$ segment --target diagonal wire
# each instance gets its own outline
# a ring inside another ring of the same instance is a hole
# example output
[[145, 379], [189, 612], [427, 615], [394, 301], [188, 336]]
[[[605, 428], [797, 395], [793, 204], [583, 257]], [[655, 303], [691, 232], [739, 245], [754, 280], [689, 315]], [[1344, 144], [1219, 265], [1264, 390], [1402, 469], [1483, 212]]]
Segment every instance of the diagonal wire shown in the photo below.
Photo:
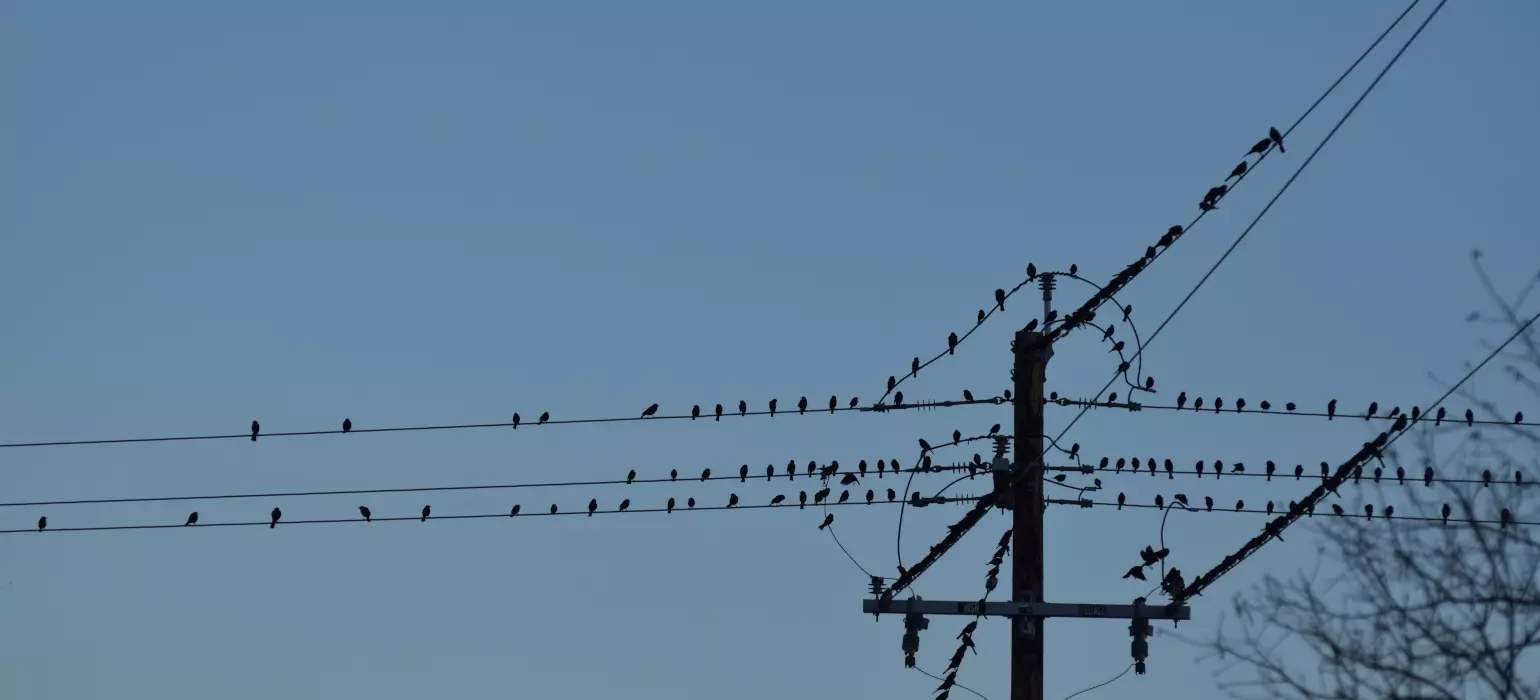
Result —
[[[1230, 256], [1310, 164], [1394, 66], [1449, 0], [1441, 0], [1380, 72], [1376, 76], [1322, 140], [1222, 255], [1210, 268], [1135, 353], [1137, 359], [1144, 351]], [[1085, 406], [1057, 436], [1061, 439], [1085, 414], [1089, 408]], [[1111, 379], [1095, 395], [1100, 396], [1121, 376], [1121, 371]]]

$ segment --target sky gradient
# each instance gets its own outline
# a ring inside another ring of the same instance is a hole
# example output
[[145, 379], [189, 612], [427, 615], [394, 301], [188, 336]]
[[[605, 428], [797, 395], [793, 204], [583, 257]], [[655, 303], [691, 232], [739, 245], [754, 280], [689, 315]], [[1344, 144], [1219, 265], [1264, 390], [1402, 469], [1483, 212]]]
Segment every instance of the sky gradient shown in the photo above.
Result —
[[[450, 423], [630, 415], [657, 401], [668, 414], [716, 403], [875, 398], [914, 355], [933, 355], [1032, 262], [1107, 280], [1195, 207], [1269, 125], [1289, 125], [1403, 7], [1402, 0], [1261, 5], [1228, 2], [892, 3], [689, 3], [0, 3], [0, 441], [240, 432], [255, 418], [269, 431]], [[0, 696], [23, 698], [471, 698], [499, 692], [550, 698], [635, 698], [927, 697], [935, 683], [901, 667], [900, 621], [860, 615], [866, 581], [806, 512], [750, 512], [0, 536]], [[1460, 321], [1483, 301], [1467, 252], [1481, 247], [1498, 282], [1517, 289], [1540, 267], [1532, 214], [1540, 58], [1536, 3], [1454, 1], [1145, 357], [1163, 392], [1351, 406], [1427, 403], [1440, 392], [1425, 373], [1454, 374], [1483, 351]], [[836, 460], [914, 459], [915, 442], [1010, 422], [1008, 407], [945, 411], [160, 444], [0, 451], [0, 501], [599, 479]], [[803, 479], [528, 491], [0, 509], [0, 528], [146, 522], [258, 520], [280, 505], [287, 519], [414, 514], [427, 502], [440, 514], [579, 508], [591, 497], [655, 507], [671, 496], [759, 503], [807, 487]], [[1363, 422], [1095, 411], [1069, 434], [1090, 455], [1312, 464], [1346, 459], [1366, 437]], [[1158, 324], [1288, 177], [1411, 29], [1404, 26], [1230, 198], [1124, 293], [1145, 333]], [[1047, 597], [1058, 602], [1127, 602], [1147, 589], [1118, 579], [1159, 525], [1151, 511], [1049, 509]], [[1030, 294], [904, 388], [909, 400], [996, 393], [1008, 385], [1009, 336], [1040, 308]], [[1124, 622], [1053, 621], [1047, 627], [1050, 698], [1105, 680], [1128, 664]], [[1203, 571], [1254, 533], [1261, 516], [1173, 516], [1165, 536], [1185, 572]], [[1112, 688], [1191, 700], [1220, 698], [1201, 663], [1162, 628], [1151, 644], [1150, 673]], [[1213, 627], [1231, 596], [1260, 577], [1309, 565], [1316, 550], [1305, 535], [1274, 543], [1196, 602], [1190, 635]], [[994, 515], [917, 585], [925, 598], [977, 598], [990, 548], [1009, 518]], [[838, 533], [865, 567], [893, 576], [896, 509], [838, 510]], [[1077, 333], [1056, 349], [1048, 388], [1072, 396], [1095, 391], [1114, 369], [1093, 333]], [[1006, 624], [985, 621], [959, 680], [998, 700], [1009, 686]], [[962, 510], [937, 507], [905, 515], [904, 559], [916, 560]], [[1224, 501], [1298, 498], [1304, 487], [1233, 482], [1185, 489]], [[963, 620], [933, 620], [919, 662], [941, 670]], [[1175, 487], [1123, 477], [1108, 486], [1141, 503]], [[1065, 283], [1058, 308], [1071, 309], [1090, 289]], [[1501, 401], [1499, 375], [1474, 386]], [[1073, 414], [1050, 409], [1053, 431]]]

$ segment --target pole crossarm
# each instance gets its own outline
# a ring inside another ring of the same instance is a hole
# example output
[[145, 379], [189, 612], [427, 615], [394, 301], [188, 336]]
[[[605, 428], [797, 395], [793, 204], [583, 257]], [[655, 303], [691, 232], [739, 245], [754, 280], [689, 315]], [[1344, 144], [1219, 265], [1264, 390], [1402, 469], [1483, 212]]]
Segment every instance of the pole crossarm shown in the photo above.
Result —
[[863, 599], [862, 604], [863, 612], [874, 615], [916, 613], [924, 615], [951, 615], [1022, 618], [1074, 618], [1135, 619], [1185, 621], [1191, 619], [1191, 608], [1185, 604], [1153, 605], [1104, 604], [994, 601], [953, 601], [912, 599], [884, 603], [877, 599]]

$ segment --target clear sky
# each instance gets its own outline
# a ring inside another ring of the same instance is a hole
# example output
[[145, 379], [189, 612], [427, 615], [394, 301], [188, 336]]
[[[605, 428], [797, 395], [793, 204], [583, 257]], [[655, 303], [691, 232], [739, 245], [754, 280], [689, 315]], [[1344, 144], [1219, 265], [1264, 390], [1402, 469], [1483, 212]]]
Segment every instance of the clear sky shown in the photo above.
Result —
[[[243, 431], [254, 417], [269, 431], [504, 421], [512, 412], [568, 418], [687, 411], [690, 405], [879, 396], [885, 378], [940, 347], [1031, 262], [1108, 279], [1194, 206], [1269, 126], [1290, 124], [1405, 4], [1400, 0], [1240, 2], [694, 3], [662, 2], [3, 3], [0, 23], [0, 441]], [[899, 622], [858, 613], [866, 582], [806, 511], [747, 512], [0, 536], [0, 696], [23, 698], [231, 698], [605, 697], [622, 688], [636, 698], [928, 697], [934, 683], [901, 667]], [[1459, 321], [1482, 301], [1466, 252], [1481, 246], [1498, 281], [1515, 288], [1540, 264], [1534, 212], [1540, 4], [1454, 0], [1326, 150], [1153, 346], [1145, 363], [1165, 391], [1352, 406], [1427, 403], [1439, 392], [1425, 372], [1452, 374], [1482, 351]], [[1008, 408], [827, 416], [0, 451], [0, 501], [594, 479], [838, 459], [914, 458], [915, 442], [1010, 422]], [[0, 528], [178, 521], [196, 507], [205, 521], [345, 517], [363, 502], [380, 515], [449, 514], [582, 506], [590, 497], [655, 506], [670, 496], [757, 503], [806, 485], [781, 481], [52, 508], [0, 508]], [[1363, 422], [1097, 411], [1070, 433], [1086, 453], [1310, 464], [1345, 459], [1366, 436]], [[1124, 298], [1151, 331], [1283, 182], [1405, 35], [1402, 30], [1214, 214], [1130, 287]], [[1118, 579], [1159, 524], [1152, 511], [1049, 510], [1048, 598], [1065, 602], [1126, 602], [1146, 590]], [[910, 400], [997, 392], [1007, 386], [1008, 338], [1038, 307], [1028, 296], [905, 389]], [[1128, 664], [1124, 622], [1059, 621], [1048, 624], [1050, 698], [1102, 681]], [[1166, 535], [1183, 570], [1202, 571], [1256, 531], [1261, 516], [1174, 516]], [[1202, 700], [1221, 697], [1192, 650], [1157, 635], [1147, 677], [1125, 677], [1114, 690]], [[1267, 571], [1287, 573], [1310, 562], [1316, 547], [1303, 535], [1271, 546], [1196, 602], [1192, 634], [1211, 629], [1231, 597]], [[918, 586], [929, 598], [975, 598], [1004, 516], [992, 516]], [[893, 575], [895, 509], [841, 509], [837, 530], [866, 567]], [[1092, 333], [1064, 342], [1049, 369], [1049, 388], [1073, 396], [1095, 391], [1113, 369]], [[997, 700], [1008, 688], [1006, 624], [986, 621], [960, 679]], [[913, 561], [962, 510], [910, 511], [902, 545]], [[1188, 493], [1285, 502], [1304, 488], [1234, 481]], [[920, 664], [943, 668], [962, 619], [933, 621]], [[1124, 477], [1108, 484], [1142, 503], [1175, 486]], [[1089, 291], [1066, 284], [1064, 308]]]

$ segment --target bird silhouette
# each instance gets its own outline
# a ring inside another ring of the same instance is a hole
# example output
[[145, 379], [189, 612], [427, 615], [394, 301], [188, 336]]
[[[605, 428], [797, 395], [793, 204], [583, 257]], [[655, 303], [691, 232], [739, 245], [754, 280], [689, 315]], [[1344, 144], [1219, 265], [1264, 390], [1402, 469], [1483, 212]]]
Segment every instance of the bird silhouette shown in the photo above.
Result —
[[1338, 516], [1344, 516], [1345, 512], [1341, 505], [1334, 503], [1332, 506], [1333, 513]]
[[623, 499], [618, 507], [618, 511], [625, 511], [629, 508], [631, 503], [629, 499]]
[[691, 420], [696, 420], [700, 416], [701, 410], [699, 404], [692, 406]]
[[719, 403], [715, 405], [714, 411], [715, 415], [714, 420], [719, 421], [723, 414], [723, 405]]
[[1513, 422], [1516, 424], [1523, 423], [1523, 415], [1522, 411], [1515, 413]]
[[1171, 459], [1165, 459], [1163, 465], [1168, 476], [1168, 480], [1174, 480], [1174, 465]]
[[666, 513], [671, 513], [674, 509], [676, 505], [676, 500], [672, 497], [670, 497], [667, 502], [666, 507]]
[[521, 509], [521, 505], [515, 504], [510, 511], [510, 517], [515, 517], [520, 513]]
[[517, 429], [521, 421], [520, 413], [513, 413], [511, 422], [513, 429]]
[[1266, 481], [1271, 481], [1272, 476], [1276, 470], [1276, 465], [1272, 460], [1267, 460], [1265, 467]]
[[823, 530], [832, 525], [835, 516], [831, 513], [826, 515], [822, 523], [818, 527], [819, 530]]
[[1439, 425], [1446, 415], [1446, 408], [1440, 406], [1436, 413], [1435, 420], [1435, 427], [1439, 426]]
[[1283, 135], [1274, 127], [1270, 127], [1269, 132], [1269, 138], [1277, 147], [1280, 153], [1286, 153], [1283, 143]]
[[[641, 417], [649, 417], [655, 415], [659, 407], [655, 402], [642, 411]], [[697, 415], [698, 413], [698, 405], [697, 407]]]
[[1378, 407], [1377, 402], [1371, 402], [1364, 417], [1366, 421], [1371, 418], [1377, 413]]
[[954, 332], [949, 334], [948, 343], [949, 349], [948, 351], [950, 355], [955, 355], [955, 350], [959, 341], [957, 334]]
[[740, 474], [740, 483], [746, 483], [746, 478], [748, 474], [748, 465], [745, 464], [740, 467], [739, 476]]
[[1297, 481], [1302, 477], [1303, 471], [1303, 465], [1297, 464], [1295, 468], [1294, 473]]
[[933, 449], [931, 446], [925, 439], [921, 438], [917, 440], [922, 451], [922, 453], [929, 452]]
[[1468, 427], [1473, 424], [1474, 416], [1472, 409], [1466, 409], [1465, 414], [1465, 419]]
[[1238, 500], [1235, 507], [1235, 511], [1239, 512], [1244, 509], [1244, 500]]
[[805, 508], [808, 498], [806, 491], [799, 491], [799, 509]]
[[1405, 477], [1406, 473], [1404, 467], [1398, 466], [1396, 471], [1398, 484], [1403, 486], [1405, 482]]
[[778, 494], [772, 498], [770, 502], [771, 506], [778, 505], [785, 500], [785, 494]]
[[1122, 577], [1123, 579], [1127, 579], [1131, 578], [1143, 581], [1147, 581], [1146, 575], [1144, 574], [1143, 567], [1137, 565], [1130, 568]]
[[1273, 514], [1275, 507], [1273, 501], [1268, 501], [1265, 506], [1265, 510], [1266, 514], [1270, 516]]
[[591, 499], [588, 504], [588, 516], [591, 517], [598, 508], [598, 504], [596, 499]]
[[345, 418], [342, 424], [342, 432], [347, 433], [351, 432], [352, 428], [352, 424], [350, 419]]
[[807, 400], [805, 396], [804, 396], [799, 399], [798, 406], [798, 411], [799, 415], [804, 415], [808, 404]]
[[1264, 138], [1258, 142], [1247, 152], [1246, 156], [1257, 154], [1265, 153], [1268, 149], [1272, 142], [1270, 138]]
[[873, 503], [875, 496], [874, 490], [868, 489], [865, 495], [865, 500], [868, 505]]
[[903, 391], [899, 391], [894, 393], [894, 405], [900, 407], [904, 405], [903, 398]]
[[977, 316], [976, 325], [980, 325], [984, 322], [986, 318], [986, 314], [984, 310], [981, 309], [977, 311]]
[[766, 473], [766, 477], [767, 481], [771, 481], [774, 475], [774, 467], [772, 463], [771, 465], [767, 465]]
[[1195, 411], [1200, 411], [1203, 406], [1203, 397], [1197, 397], [1194, 401], [1194, 407]]
[[1214, 412], [1219, 413], [1222, 409], [1223, 403], [1223, 399], [1220, 397], [1216, 397], [1214, 401]]
[[849, 499], [850, 495], [848, 490], [843, 490], [839, 497], [838, 502], [840, 504], [846, 503]]
[[193, 510], [188, 516], [184, 524], [184, 526], [196, 525], [198, 521], [198, 512]]
[[625, 482], [627, 484], [632, 484], [637, 476], [637, 472], [633, 469], [628, 471]]
[[1260, 408], [1264, 411], [1269, 411], [1272, 405], [1266, 400], [1262, 400], [1260, 404]]
[[1490, 487], [1492, 480], [1492, 474], [1490, 470], [1483, 470], [1482, 477], [1483, 487]]
[[848, 473], [840, 481], [841, 485], [846, 485], [846, 486], [859, 483], [859, 478], [856, 474]]
[[1366, 515], [1366, 519], [1372, 520], [1373, 516], [1374, 508], [1373, 504], [1365, 504], [1364, 511]]
[[1507, 508], [1503, 508], [1500, 512], [1500, 526], [1504, 528], [1508, 527], [1511, 523], [1512, 519], [1511, 511]]
[[283, 515], [279, 508], [275, 507], [270, 514], [270, 529], [274, 528]]
[[1226, 179], [1227, 183], [1231, 178], [1238, 178], [1245, 174], [1247, 167], [1247, 163], [1243, 161], [1237, 165]]
[[1296, 410], [1296, 404], [1292, 402], [1286, 402], [1285, 408], [1287, 411], [1292, 412]]
[[887, 387], [887, 391], [891, 392], [896, 386], [896, 377], [892, 375], [888, 378]]
[[831, 395], [828, 403], [828, 407], [830, 414], [834, 413], [837, 409], [838, 405], [837, 396]]
[[777, 400], [775, 399], [771, 399], [768, 404], [769, 412], [770, 417], [773, 418], [776, 412]]
[[557, 514], [559, 510], [557, 504], [553, 503], [549, 509], [549, 513], [553, 515]]
[[550, 412], [542, 412], [536, 424], [543, 424], [547, 423], [550, 419]]
[[814, 503], [815, 505], [823, 503], [830, 493], [830, 488], [826, 487], [814, 493]]
[[859, 474], [863, 477], [867, 474], [868, 468], [867, 461], [863, 459], [858, 462], [858, 470]]
[[1244, 398], [1238, 398], [1235, 407], [1237, 412], [1243, 412], [1246, 404]]
[[1213, 501], [1212, 497], [1205, 496], [1204, 500], [1205, 504], [1205, 508], [1207, 512], [1212, 512], [1213, 508]]
[[1337, 405], [1337, 399], [1331, 399], [1327, 406], [1327, 416], [1329, 421], [1334, 419]]
[[848, 403], [848, 408], [855, 409], [859, 404], [859, 397], [852, 397]]
[[1006, 295], [1004, 289], [996, 289], [994, 294], [997, 307], [1002, 311], [1004, 311], [1004, 306]]
[[421, 512], [421, 517], [420, 521], [424, 521], [430, 516], [431, 512], [431, 506], [425, 505]]
[[730, 493], [729, 502], [728, 500], [727, 507], [730, 508], [736, 506], [739, 502], [739, 497], [734, 493]]
[[359, 506], [358, 509], [361, 516], [369, 523], [372, 519], [372, 513], [370, 509], [366, 506]]
[[954, 430], [952, 435], [954, 444], [960, 443], [962, 438], [960, 430]]
[[912, 359], [911, 368], [911, 377], [917, 377], [917, 374], [921, 367], [920, 359], [916, 357]]
[[696, 505], [696, 501], [693, 497], [689, 497], [686, 502], [687, 508], [693, 509]]
[[895, 490], [889, 487], [886, 491], [887, 501], [892, 502], [896, 500], [897, 495]]
[[678, 473], [677, 469], [670, 469], [670, 481], [677, 481]]
[[251, 423], [251, 433], [250, 438], [253, 442], [257, 441], [258, 436], [260, 432], [260, 423], [254, 419]]
[[741, 400], [738, 403], [738, 410], [741, 417], [746, 415], [747, 406], [745, 401]]
[[701, 481], [709, 480], [711, 472], [709, 468], [704, 469], [700, 478]]
[[1177, 398], [1177, 407], [1179, 411], [1184, 408], [1188, 400], [1185, 391], [1182, 391]]
[[1384, 508], [1383, 517], [1388, 519], [1393, 517], [1394, 510], [1393, 506], [1388, 505]]
[[45, 530], [47, 526], [47, 517], [43, 516], [38, 519], [37, 524], [37, 531], [41, 532]]
[[1117, 509], [1120, 511], [1126, 502], [1126, 494], [1119, 492], [1117, 499]]
[[1442, 505], [1441, 511], [1442, 519], [1442, 524], [1447, 525], [1451, 512], [1450, 504], [1446, 503]]

